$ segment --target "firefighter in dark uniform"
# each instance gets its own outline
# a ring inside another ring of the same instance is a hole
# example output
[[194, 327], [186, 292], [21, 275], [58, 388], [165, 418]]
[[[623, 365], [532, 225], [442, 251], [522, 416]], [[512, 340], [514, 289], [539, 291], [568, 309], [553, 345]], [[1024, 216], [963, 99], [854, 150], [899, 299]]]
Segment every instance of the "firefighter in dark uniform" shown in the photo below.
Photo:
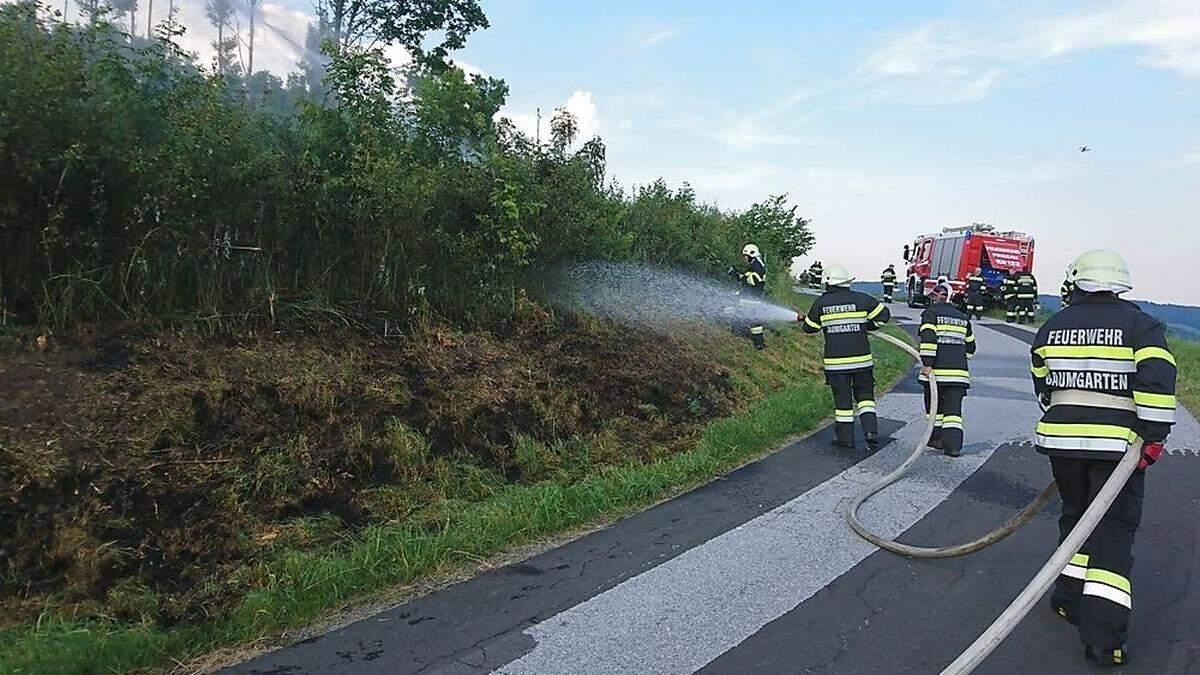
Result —
[[[742, 288], [739, 292], [739, 304], [741, 308], [761, 302], [765, 295], [767, 269], [758, 248], [755, 244], [746, 244], [742, 252], [745, 259], [745, 268], [741, 271], [730, 266], [729, 274], [738, 281]], [[761, 350], [765, 348], [764, 326], [760, 323], [747, 324], [738, 318], [735, 322], [735, 333], [748, 334], [755, 348]]]
[[843, 267], [832, 265], [824, 270], [824, 293], [814, 301], [808, 313], [801, 318], [803, 331], [811, 334], [824, 331], [824, 368], [827, 382], [832, 390], [835, 408], [835, 433], [833, 444], [840, 447], [854, 447], [854, 419], [856, 411], [869, 449], [878, 448], [878, 427], [874, 394], [873, 360], [867, 333], [890, 320], [890, 313], [886, 306], [867, 294], [851, 290], [850, 285], [853, 279]]
[[960, 455], [964, 440], [963, 419], [963, 400], [970, 386], [968, 360], [974, 355], [976, 346], [971, 323], [967, 315], [950, 303], [953, 292], [949, 284], [938, 284], [930, 292], [931, 305], [922, 312], [919, 336], [922, 371], [919, 378], [923, 386], [926, 414], [930, 414], [930, 392], [929, 377], [931, 372], [937, 384], [938, 401], [933, 433], [929, 445], [944, 451], [946, 455], [956, 457]]
[[814, 287], [819, 287], [823, 278], [823, 267], [821, 261], [817, 260], [812, 263], [809, 268], [807, 273], [808, 277], [808, 285]]
[[1023, 271], [1016, 276], [1015, 281], [1016, 286], [1015, 294], [1018, 322], [1022, 324], [1032, 324], [1034, 320], [1035, 306], [1038, 293], [1037, 281], [1031, 272]]
[[1073, 279], [1075, 272], [1073, 265], [1068, 268], [1063, 284], [1060, 288], [1060, 297], [1063, 309], [1067, 307], [1071, 304], [1071, 297], [1074, 292], [1074, 283]]
[[1119, 666], [1129, 660], [1125, 645], [1132, 598], [1131, 568], [1134, 537], [1140, 522], [1146, 468], [1158, 459], [1175, 418], [1175, 360], [1167, 345], [1164, 324], [1117, 296], [1133, 287], [1125, 260], [1111, 251], [1095, 250], [1080, 255], [1074, 265], [1072, 306], [1054, 315], [1038, 331], [1031, 350], [1033, 385], [1045, 411], [1037, 427], [1036, 444], [1038, 452], [1048, 455], [1063, 503], [1059, 524], [1060, 542], [1068, 535], [1128, 448], [1139, 437], [1144, 441], [1142, 461], [1082, 548], [1074, 555], [1059, 576], [1052, 598], [1054, 611], [1077, 626], [1088, 658]]
[[881, 282], [883, 290], [883, 297], [882, 299], [884, 303], [893, 303], [893, 294], [896, 284], [897, 276], [893, 265], [889, 264], [881, 274]]
[[1005, 314], [1006, 322], [1010, 323], [1016, 321], [1018, 317], [1018, 312], [1016, 296], [1016, 279], [1010, 272], [1006, 272], [1003, 278], [1001, 286], [1001, 297], [1005, 307]]
[[981, 318], [984, 310], [986, 282], [982, 274], [981, 268], [977, 267], [966, 279], [967, 286], [966, 293], [966, 312], [969, 317]]

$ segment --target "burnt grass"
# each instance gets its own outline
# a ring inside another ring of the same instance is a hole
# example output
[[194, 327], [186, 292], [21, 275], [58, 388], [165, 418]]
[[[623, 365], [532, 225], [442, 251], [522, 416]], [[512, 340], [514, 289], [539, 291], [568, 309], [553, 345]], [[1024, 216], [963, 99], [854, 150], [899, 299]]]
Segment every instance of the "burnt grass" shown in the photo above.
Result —
[[33, 620], [45, 610], [166, 626], [218, 617], [257, 582], [255, 564], [285, 549], [330, 545], [370, 523], [401, 521], [437, 525], [448, 500], [481, 499], [507, 483], [547, 479], [568, 482], [606, 464], [646, 460], [688, 448], [705, 424], [739, 404], [729, 369], [715, 361], [702, 340], [683, 334], [675, 337], [567, 318], [495, 333], [430, 329], [402, 340], [386, 340], [352, 329], [209, 336], [125, 326], [86, 327], [39, 342], [37, 332], [10, 334], [0, 353], [0, 626]]

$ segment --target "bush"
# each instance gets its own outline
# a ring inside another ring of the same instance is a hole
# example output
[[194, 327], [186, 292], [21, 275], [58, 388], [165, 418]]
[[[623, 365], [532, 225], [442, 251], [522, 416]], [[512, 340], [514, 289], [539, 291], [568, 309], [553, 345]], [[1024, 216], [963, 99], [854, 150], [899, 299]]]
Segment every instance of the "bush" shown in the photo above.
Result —
[[[690, 187], [672, 191], [661, 181], [628, 192], [605, 180], [605, 148], [599, 137], [578, 142], [575, 123], [566, 112], [556, 113], [549, 145], [539, 146], [496, 116], [508, 93], [505, 82], [423, 63], [398, 79], [380, 53], [344, 45], [331, 52], [323, 83], [292, 77], [286, 87], [263, 72], [241, 83], [206, 71], [168, 40], [132, 41], [102, 21], [84, 27], [38, 19], [30, 2], [0, 8], [0, 191], [0, 243], [6, 258], [0, 273], [0, 305], [23, 321], [59, 326], [116, 316], [163, 322], [199, 321], [212, 326], [265, 324], [295, 317], [402, 327], [432, 312], [444, 319], [483, 322], [509, 315], [521, 288], [536, 284], [549, 267], [571, 259], [645, 260], [714, 271], [734, 261], [744, 242], [756, 241], [777, 270], [812, 245], [807, 223], [779, 195], [738, 214], [699, 203]], [[262, 92], [248, 105], [243, 86]]]

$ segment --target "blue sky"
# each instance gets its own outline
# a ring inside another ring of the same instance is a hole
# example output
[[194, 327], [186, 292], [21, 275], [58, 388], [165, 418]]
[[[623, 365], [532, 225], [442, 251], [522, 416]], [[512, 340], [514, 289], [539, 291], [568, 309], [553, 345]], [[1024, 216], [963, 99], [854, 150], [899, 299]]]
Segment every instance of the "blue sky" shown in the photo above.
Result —
[[[1110, 247], [1127, 254], [1136, 277], [1135, 297], [1200, 304], [1196, 267], [1200, 249], [1200, 1], [1152, 0], [1076, 3], [944, 2], [805, 2], [497, 0], [483, 3], [493, 27], [474, 35], [456, 58], [465, 68], [504, 78], [512, 91], [504, 113], [531, 130], [535, 108], [566, 106], [579, 116], [584, 134], [599, 134], [607, 144], [611, 177], [628, 187], [662, 177], [676, 187], [687, 180], [703, 200], [737, 209], [784, 191], [814, 223], [817, 258], [843, 263], [861, 278], [874, 278], [886, 262], [899, 262], [900, 247], [915, 234], [977, 221], [1028, 231], [1038, 239], [1037, 273], [1045, 291], [1055, 291], [1069, 258], [1090, 247]], [[264, 13], [279, 29], [300, 34], [311, 10], [307, 0], [278, 0], [264, 5]], [[190, 46], [201, 52], [207, 36], [200, 0], [179, 0]], [[295, 60], [284, 43], [260, 47], [261, 61], [278, 70]]]

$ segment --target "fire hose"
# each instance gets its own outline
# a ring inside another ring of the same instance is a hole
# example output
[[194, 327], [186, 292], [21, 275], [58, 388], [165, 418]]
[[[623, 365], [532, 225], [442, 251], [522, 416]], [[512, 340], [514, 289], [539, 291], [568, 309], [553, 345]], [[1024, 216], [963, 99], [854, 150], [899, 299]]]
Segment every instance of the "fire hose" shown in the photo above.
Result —
[[[912, 558], [941, 558], [962, 556], [982, 549], [1005, 538], [1031, 519], [1053, 496], [1056, 491], [1056, 484], [1052, 481], [1027, 505], [1018, 513], [1002, 525], [974, 540], [955, 545], [940, 547], [923, 547], [906, 544], [872, 533], [859, 519], [857, 513], [863, 503], [904, 476], [913, 463], [922, 456], [935, 428], [938, 403], [936, 376], [931, 373], [929, 377], [930, 403], [929, 418], [921, 437], [913, 451], [899, 467], [871, 485], [852, 500], [846, 511], [846, 518], [849, 525], [859, 536], [881, 548]], [[920, 356], [916, 349], [904, 341], [882, 332], [874, 331], [871, 335], [896, 345], [919, 361]]]
[[[994, 622], [954, 661], [942, 671], [940, 675], [965, 675], [972, 672], [1016, 627], [1054, 582], [1072, 556], [1077, 552], [1094, 530], [1140, 462], [1143, 442], [1139, 438], [1129, 448], [1099, 492], [1092, 501], [1076, 525], [1033, 579]], [[919, 547], [884, 538], [868, 530], [858, 519], [857, 510], [869, 498], [901, 478], [912, 464], [922, 455], [935, 427], [937, 404], [936, 376], [929, 376], [930, 400], [930, 417], [919, 443], [901, 466], [874, 483], [852, 500], [845, 514], [849, 525], [860, 536], [881, 548], [913, 558], [939, 558], [960, 556], [977, 551], [1006, 537], [1032, 518], [1051, 498], [1057, 488], [1053, 481], [1012, 519], [988, 533], [972, 541], [945, 547]], [[899, 339], [881, 332], [872, 332], [875, 336], [897, 346], [919, 360], [919, 353], [910, 345]]]

